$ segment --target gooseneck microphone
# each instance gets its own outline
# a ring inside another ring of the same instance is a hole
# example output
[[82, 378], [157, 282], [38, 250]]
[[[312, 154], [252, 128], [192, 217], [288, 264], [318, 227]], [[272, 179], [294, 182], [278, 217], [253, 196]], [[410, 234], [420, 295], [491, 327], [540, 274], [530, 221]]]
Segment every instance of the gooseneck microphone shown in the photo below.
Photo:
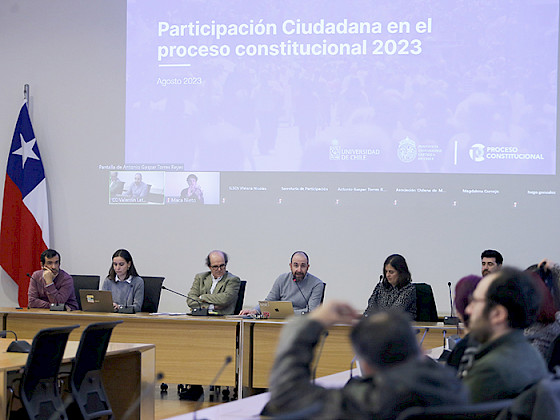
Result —
[[8, 347], [6, 351], [9, 352], [26, 353], [30, 353], [31, 345], [26, 341], [22, 340], [18, 341], [17, 335], [14, 331], [8, 330], [2, 330], [0, 333], [0, 338], [6, 338], [6, 335], [8, 332], [14, 334], [15, 339]]
[[310, 311], [309, 304], [309, 298], [306, 298], [301, 289], [295, 275], [293, 276], [293, 280], [305, 301], [306, 303], [307, 313], [311, 312]]
[[198, 308], [193, 308], [191, 311], [190, 315], [195, 316], [208, 316], [208, 309], [206, 308], [202, 308], [202, 304], [201, 304], [200, 300], [192, 298], [187, 296], [187, 301], [190, 301], [195, 302], [198, 304]]
[[186, 298], [188, 298], [189, 297], [181, 293], [166, 287], [167, 286], [162, 285], [161, 288], [163, 290], [165, 290], [173, 293], [183, 297]]
[[353, 366], [354, 364], [357, 360], [358, 356], [356, 354], [352, 359], [350, 363], [350, 370], [349, 379], [350, 381], [353, 377]]
[[[210, 388], [214, 386], [221, 375], [229, 363], [231, 363], [233, 359], [232, 356], [227, 355], [225, 359], [223, 364], [210, 384], [209, 387]], [[204, 394], [202, 394], [201, 398], [198, 400], [194, 410], [192, 419], [195, 420], [197, 419], [197, 413], [202, 405], [204, 401]], [[207, 419], [203, 419], [201, 420], [205, 420]]]
[[312, 383], [315, 384], [316, 375], [319, 362], [321, 356], [325, 341], [329, 334], [328, 330], [324, 330], [321, 334], [319, 348], [316, 354], [315, 361], [315, 363], [312, 369]]
[[444, 317], [444, 325], [458, 325], [459, 323], [459, 318], [454, 316], [453, 305], [452, 293], [451, 288], [451, 282], [448, 282], [449, 293], [450, 305], [451, 313], [450, 311], [451, 316], [448, 316]]

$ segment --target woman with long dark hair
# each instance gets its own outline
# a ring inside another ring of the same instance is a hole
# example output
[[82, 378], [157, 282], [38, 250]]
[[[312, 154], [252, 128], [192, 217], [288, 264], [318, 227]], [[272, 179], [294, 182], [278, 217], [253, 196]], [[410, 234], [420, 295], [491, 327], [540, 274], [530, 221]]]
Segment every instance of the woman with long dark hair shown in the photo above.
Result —
[[381, 280], [375, 287], [371, 296], [368, 301], [368, 306], [364, 313], [366, 317], [375, 312], [389, 309], [390, 308], [397, 308], [409, 314], [413, 320], [416, 316], [416, 290], [412, 283], [412, 278], [405, 259], [402, 255], [396, 254], [391, 254], [385, 261], [383, 265], [383, 275]]
[[133, 307], [135, 312], [140, 312], [143, 303], [144, 295], [144, 281], [138, 274], [134, 265], [131, 254], [126, 249], [119, 249], [112, 255], [112, 263], [108, 275], [103, 284], [102, 290], [112, 291], [113, 305], [116, 311], [121, 307]]

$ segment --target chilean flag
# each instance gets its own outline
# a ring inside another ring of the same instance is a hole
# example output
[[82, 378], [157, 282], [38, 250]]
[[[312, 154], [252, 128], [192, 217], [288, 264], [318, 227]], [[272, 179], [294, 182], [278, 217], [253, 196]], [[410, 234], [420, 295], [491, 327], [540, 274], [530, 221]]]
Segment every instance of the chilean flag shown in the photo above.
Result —
[[20, 307], [27, 307], [29, 279], [27, 275], [40, 268], [40, 253], [49, 247], [49, 220], [46, 181], [42, 162], [30, 119], [26, 102], [24, 102], [19, 114], [12, 140], [8, 161], [5, 182], [0, 233], [0, 264], [5, 271], [19, 286], [18, 299]]

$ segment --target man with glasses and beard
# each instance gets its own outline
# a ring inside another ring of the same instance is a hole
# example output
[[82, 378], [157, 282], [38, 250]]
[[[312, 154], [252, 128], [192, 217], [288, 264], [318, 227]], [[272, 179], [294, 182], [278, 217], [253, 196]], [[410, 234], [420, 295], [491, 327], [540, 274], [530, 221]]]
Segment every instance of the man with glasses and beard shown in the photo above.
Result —
[[547, 375], [547, 368], [543, 358], [524, 336], [523, 329], [532, 324], [536, 319], [541, 299], [528, 274], [512, 268], [505, 268], [497, 272], [489, 274], [479, 282], [465, 311], [470, 318], [470, 333], [481, 345], [474, 357], [473, 363], [463, 374], [463, 381], [470, 390], [472, 402], [480, 402], [512, 398]]

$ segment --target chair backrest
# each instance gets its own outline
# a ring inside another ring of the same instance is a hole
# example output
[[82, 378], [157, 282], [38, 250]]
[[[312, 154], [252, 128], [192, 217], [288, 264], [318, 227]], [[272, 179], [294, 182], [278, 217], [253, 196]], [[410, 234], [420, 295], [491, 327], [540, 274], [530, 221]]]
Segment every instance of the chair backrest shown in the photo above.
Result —
[[74, 289], [78, 306], [80, 310], [82, 309], [79, 291], [82, 289], [95, 290], [99, 290], [100, 276], [92, 275], [72, 275], [73, 280], [74, 284]]
[[237, 299], [234, 311], [234, 315], [235, 315], [239, 314], [243, 307], [245, 291], [246, 287], [247, 281], [243, 280], [241, 280]]
[[560, 365], [560, 334], [552, 342], [550, 347], [548, 356], [546, 360], [548, 364], [548, 368], [552, 373], [555, 367]]
[[397, 420], [490, 420], [495, 418], [500, 412], [508, 407], [512, 404], [513, 400], [507, 399], [489, 402], [473, 404], [449, 406], [413, 407], [405, 409], [397, 418]]
[[158, 311], [159, 304], [162, 284], [165, 278], [166, 277], [160, 277], [142, 276], [144, 283], [144, 298], [142, 307], [140, 312], [146, 312], [153, 313]]
[[21, 380], [20, 391], [22, 403], [30, 419], [34, 419], [45, 414], [44, 418], [67, 419], [58, 388], [57, 379], [68, 338], [72, 330], [80, 326], [78, 325], [49, 328], [40, 330], [34, 337]]
[[326, 283], [323, 283], [323, 287], [321, 299], [321, 304], [323, 303], [325, 294], [326, 287]]
[[105, 392], [101, 378], [101, 371], [103, 363], [112, 332], [115, 326], [124, 321], [114, 321], [112, 322], [103, 322], [91, 324], [87, 327], [83, 331], [70, 376], [70, 386], [74, 400], [83, 418], [88, 419], [112, 414], [111, 407]]
[[416, 291], [417, 304], [416, 316], [415, 320], [421, 322], [438, 322], [438, 316], [433, 293], [432, 289], [430, 285], [425, 283], [413, 283], [415, 287]]
[[542, 379], [524, 391], [512, 400], [512, 404], [495, 418], [500, 420], [519, 419], [537, 419], [556, 420], [560, 419], [560, 374], [551, 374]]

